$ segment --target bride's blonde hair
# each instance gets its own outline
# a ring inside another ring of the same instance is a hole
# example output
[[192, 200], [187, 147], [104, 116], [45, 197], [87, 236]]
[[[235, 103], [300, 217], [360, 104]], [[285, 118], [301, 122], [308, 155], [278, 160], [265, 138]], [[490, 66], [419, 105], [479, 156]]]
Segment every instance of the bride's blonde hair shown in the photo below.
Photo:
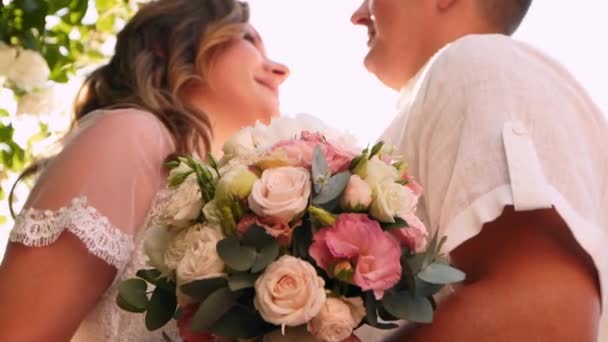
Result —
[[[211, 148], [213, 133], [209, 117], [205, 112], [187, 103], [183, 98], [186, 87], [193, 82], [205, 82], [205, 76], [219, 50], [243, 31], [243, 25], [249, 21], [249, 10], [246, 3], [235, 0], [157, 0], [144, 4], [118, 35], [114, 54], [108, 63], [93, 71], [86, 79], [78, 94], [74, 104], [75, 117], [72, 123], [72, 129], [77, 128], [78, 121], [93, 111], [99, 109], [138, 108], [154, 114], [167, 128], [172, 136], [176, 146], [175, 154], [197, 153], [204, 157]], [[38, 172], [44, 161], [40, 161], [29, 166], [20, 176], [11, 189], [8, 200], [11, 213], [14, 217], [12, 202], [15, 187], [20, 180]]]

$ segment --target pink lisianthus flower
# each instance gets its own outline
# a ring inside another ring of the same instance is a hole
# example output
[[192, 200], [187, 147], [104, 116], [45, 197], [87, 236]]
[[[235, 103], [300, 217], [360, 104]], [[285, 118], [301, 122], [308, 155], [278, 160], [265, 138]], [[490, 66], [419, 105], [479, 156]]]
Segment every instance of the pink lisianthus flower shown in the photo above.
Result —
[[344, 171], [349, 167], [351, 160], [356, 156], [351, 152], [343, 150], [331, 144], [322, 137], [320, 133], [303, 132], [300, 139], [292, 140], [286, 140], [279, 142], [270, 148], [268, 152], [262, 157], [262, 160], [275, 161], [268, 164], [271, 165], [278, 165], [285, 164], [291, 166], [303, 167], [309, 169], [311, 168], [313, 157], [313, 153], [316, 146], [320, 146], [325, 155], [327, 162], [332, 174]]
[[343, 214], [338, 217], [334, 227], [325, 228], [316, 233], [313, 238], [314, 241], [310, 249], [310, 254], [319, 266], [331, 275], [336, 264], [346, 260], [353, 264], [354, 272], [349, 282], [358, 286], [364, 291], [373, 290], [377, 299], [381, 299], [385, 291], [393, 287], [400, 280], [402, 271], [400, 263], [401, 249], [397, 240], [388, 233], [383, 231], [378, 222], [371, 219], [365, 214]]
[[397, 239], [401, 246], [407, 246], [413, 253], [421, 253], [427, 250], [428, 238], [428, 232], [423, 222], [414, 214], [409, 214], [402, 217], [408, 224], [408, 228], [398, 229], [394, 229], [390, 231], [391, 235]]

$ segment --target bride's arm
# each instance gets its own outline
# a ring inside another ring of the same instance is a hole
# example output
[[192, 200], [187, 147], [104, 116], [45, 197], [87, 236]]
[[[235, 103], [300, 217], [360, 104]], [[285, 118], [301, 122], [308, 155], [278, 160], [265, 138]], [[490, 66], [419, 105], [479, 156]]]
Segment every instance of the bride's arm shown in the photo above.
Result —
[[130, 259], [133, 248], [132, 236], [142, 225], [151, 203], [163, 180], [162, 162], [170, 148], [158, 121], [148, 114], [126, 110], [119, 112], [98, 114], [83, 126], [41, 176], [26, 205], [27, 209], [18, 216], [5, 257], [0, 267], [0, 341], [68, 341], [79, 325]]
[[600, 300], [597, 273], [587, 255], [577, 244], [566, 225], [553, 210], [542, 210], [530, 212], [515, 212], [508, 207], [501, 217], [493, 222], [486, 224], [480, 234], [457, 248], [452, 254], [453, 262], [467, 274], [468, 281], [444, 302], [439, 305], [433, 324], [418, 326], [395, 336], [394, 341], [450, 341], [454, 342], [485, 341], [568, 341], [595, 342], [600, 312]]

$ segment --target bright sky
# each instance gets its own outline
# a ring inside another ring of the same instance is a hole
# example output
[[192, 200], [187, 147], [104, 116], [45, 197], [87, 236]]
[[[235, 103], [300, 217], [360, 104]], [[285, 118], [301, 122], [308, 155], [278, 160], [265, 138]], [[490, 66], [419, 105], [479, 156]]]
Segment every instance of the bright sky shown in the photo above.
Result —
[[[363, 68], [362, 61], [366, 51], [366, 31], [351, 25], [349, 20], [351, 13], [360, 3], [356, 0], [250, 0], [253, 23], [264, 38], [271, 57], [290, 66], [292, 73], [282, 90], [282, 105], [284, 114], [308, 113], [319, 117], [332, 126], [346, 129], [357, 136], [361, 144], [366, 144], [379, 136], [395, 112], [396, 94], [382, 85]], [[578, 0], [575, 5], [572, 1], [554, 0], [535, 0], [526, 20], [516, 35], [518, 39], [531, 43], [563, 63], [585, 87], [602, 110], [608, 115], [608, 93], [602, 85], [603, 81], [608, 79], [608, 37], [608, 22], [604, 19], [608, 10], [608, 3], [600, 0]]]

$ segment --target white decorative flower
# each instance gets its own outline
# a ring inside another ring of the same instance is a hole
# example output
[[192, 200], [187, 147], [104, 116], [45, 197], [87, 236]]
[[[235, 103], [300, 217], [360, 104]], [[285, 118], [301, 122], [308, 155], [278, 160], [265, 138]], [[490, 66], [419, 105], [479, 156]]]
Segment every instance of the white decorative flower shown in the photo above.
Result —
[[192, 174], [179, 186], [161, 215], [161, 221], [171, 228], [181, 229], [191, 225], [194, 220], [198, 218], [204, 205], [200, 188], [198, 184], [196, 176]]
[[366, 314], [363, 301], [359, 296], [354, 298], [328, 298], [319, 314], [312, 319], [308, 324], [308, 331], [314, 335], [319, 341], [326, 342], [339, 342], [343, 341], [352, 335], [354, 328], [356, 328]]
[[11, 66], [6, 76], [18, 87], [24, 90], [29, 91], [42, 86], [47, 82], [50, 74], [50, 70], [46, 61], [38, 52], [31, 50], [21, 50], [18, 55], [15, 61]]
[[17, 109], [17, 114], [26, 114], [36, 116], [55, 113], [58, 109], [60, 104], [56, 96], [55, 89], [51, 86], [47, 86], [30, 92], [23, 96], [19, 101]]
[[279, 167], [264, 171], [261, 178], [255, 182], [248, 200], [250, 209], [260, 217], [267, 216], [282, 220], [284, 222], [290, 222], [299, 215], [306, 209], [311, 191], [310, 173], [305, 169], [300, 167]]
[[16, 59], [17, 55], [17, 49], [8, 45], [1, 41], [0, 42], [0, 76], [5, 76], [8, 72], [14, 63]]
[[366, 182], [373, 188], [379, 183], [396, 182], [399, 178], [399, 174], [396, 168], [388, 164], [376, 157], [375, 157], [367, 162], [367, 168], [365, 178]]
[[258, 176], [251, 171], [247, 166], [240, 164], [230, 169], [229, 171], [222, 175], [217, 184], [215, 195], [215, 199], [223, 203], [232, 199], [240, 200], [248, 197], [250, 193], [254, 183], [258, 180]]
[[373, 188], [374, 198], [370, 208], [370, 215], [381, 222], [395, 222], [394, 218], [398, 216], [405, 216], [412, 213], [416, 206], [418, 197], [407, 187], [391, 181], [375, 184], [377, 185]]
[[325, 284], [323, 279], [317, 275], [315, 268], [310, 264], [292, 256], [285, 255], [267, 267], [265, 271], [257, 280], [255, 286], [256, 293], [254, 302], [255, 306], [265, 321], [282, 326], [297, 326], [306, 323], [318, 314], [326, 300]]
[[204, 227], [193, 231], [187, 238], [188, 246], [185, 251], [184, 256], [177, 266], [176, 274], [177, 276], [177, 284], [182, 285], [197, 280], [220, 277], [225, 275], [224, 270], [225, 266], [217, 251], [216, 244], [224, 238], [221, 232], [210, 228]]
[[252, 154], [256, 154], [256, 147], [254, 144], [253, 139], [252, 132], [251, 128], [244, 128], [229, 138], [224, 144], [222, 148], [224, 154], [233, 158], [245, 157]]
[[184, 229], [178, 232], [171, 232], [171, 240], [164, 252], [163, 257], [164, 263], [170, 271], [175, 271], [182, 260], [188, 248], [192, 243], [194, 237], [203, 226], [199, 225], [194, 225], [194, 226]]
[[162, 225], [153, 225], [145, 231], [143, 239], [143, 246], [144, 252], [148, 258], [148, 264], [157, 269], [165, 275], [169, 275], [170, 270], [165, 262], [165, 253], [171, 243], [172, 234]]
[[372, 201], [372, 191], [370, 187], [362, 178], [357, 175], [351, 175], [343, 194], [340, 202], [343, 209], [348, 210], [352, 210], [363, 211], [368, 208]]

